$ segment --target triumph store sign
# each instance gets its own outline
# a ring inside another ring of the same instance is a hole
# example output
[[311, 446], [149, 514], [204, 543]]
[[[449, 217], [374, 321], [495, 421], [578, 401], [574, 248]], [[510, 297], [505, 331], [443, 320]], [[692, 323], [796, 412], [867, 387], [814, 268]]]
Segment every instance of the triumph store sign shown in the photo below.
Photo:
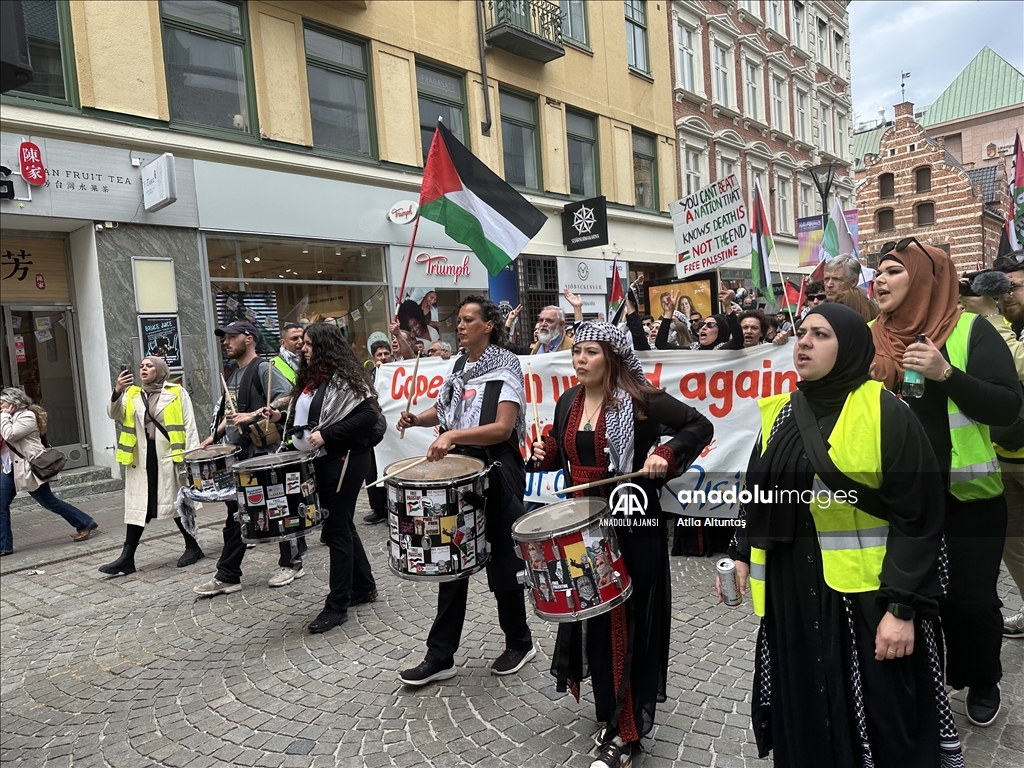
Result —
[[[417, 246], [413, 248], [406, 288], [431, 288], [435, 290], [488, 290], [488, 273], [475, 255], [470, 251], [466, 250], [423, 248]], [[400, 283], [405, 270], [405, 264], [409, 250], [400, 246], [390, 246], [390, 263], [392, 280], [396, 285]]]

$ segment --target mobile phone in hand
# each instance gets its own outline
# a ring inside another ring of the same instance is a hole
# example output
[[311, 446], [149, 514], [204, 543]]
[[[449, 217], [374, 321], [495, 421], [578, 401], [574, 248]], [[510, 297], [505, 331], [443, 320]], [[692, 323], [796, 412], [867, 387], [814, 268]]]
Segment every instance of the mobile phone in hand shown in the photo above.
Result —
[[130, 371], [131, 368], [129, 364], [123, 363], [122, 362], [120, 369], [120, 373], [122, 374]]

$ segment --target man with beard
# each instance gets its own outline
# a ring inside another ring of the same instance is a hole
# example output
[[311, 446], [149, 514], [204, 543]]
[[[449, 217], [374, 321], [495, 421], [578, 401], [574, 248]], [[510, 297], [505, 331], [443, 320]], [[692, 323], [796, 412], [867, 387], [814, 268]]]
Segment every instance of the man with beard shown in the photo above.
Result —
[[537, 343], [532, 346], [530, 354], [540, 354], [557, 351], [570, 350], [572, 346], [572, 340], [565, 334], [565, 316], [563, 311], [558, 307], [551, 305], [542, 309], [538, 317]]
[[281, 373], [290, 383], [294, 383], [296, 372], [299, 366], [304, 330], [300, 324], [294, 323], [286, 324], [282, 333], [279, 354], [272, 359], [272, 363], [277, 371]]

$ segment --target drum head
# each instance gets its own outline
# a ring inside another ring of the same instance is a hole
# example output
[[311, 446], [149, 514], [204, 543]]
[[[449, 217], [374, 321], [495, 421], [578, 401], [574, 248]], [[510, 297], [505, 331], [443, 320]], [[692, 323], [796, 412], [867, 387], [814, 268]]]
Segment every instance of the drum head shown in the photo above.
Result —
[[392, 464], [385, 468], [385, 475], [391, 475], [394, 470], [399, 470], [391, 479], [395, 481], [426, 482], [457, 480], [479, 474], [484, 468], [484, 463], [478, 459], [471, 457], [459, 455], [449, 455], [439, 461], [422, 463], [403, 471], [402, 466], [410, 464], [420, 457], [412, 457]]
[[601, 498], [578, 498], [554, 503], [543, 507], [525, 515], [514, 524], [512, 532], [515, 539], [524, 541], [546, 539], [553, 535], [585, 529], [590, 521], [605, 514], [607, 510], [607, 503]]
[[204, 448], [200, 448], [189, 451], [183, 454], [184, 461], [200, 461], [211, 460], [228, 456], [238, 452], [239, 448], [233, 445], [215, 445]]
[[254, 457], [237, 463], [232, 468], [235, 473], [263, 470], [303, 463], [310, 459], [311, 453], [290, 451], [277, 454], [272, 454]]

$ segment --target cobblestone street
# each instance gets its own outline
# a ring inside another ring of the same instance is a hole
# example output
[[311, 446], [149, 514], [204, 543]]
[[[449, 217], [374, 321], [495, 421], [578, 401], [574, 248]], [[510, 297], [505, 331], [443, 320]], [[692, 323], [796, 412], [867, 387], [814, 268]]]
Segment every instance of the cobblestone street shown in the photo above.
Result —
[[[539, 655], [517, 675], [501, 678], [490, 675], [489, 664], [504, 648], [484, 578], [472, 579], [469, 612], [454, 679], [412, 691], [396, 681], [397, 670], [420, 662], [434, 606], [434, 588], [395, 578], [385, 565], [386, 526], [358, 525], [379, 582], [380, 600], [351, 610], [348, 623], [323, 635], [309, 635], [304, 627], [320, 611], [327, 588], [327, 550], [314, 539], [306, 559], [306, 577], [276, 591], [265, 584], [276, 565], [277, 547], [257, 547], [246, 554], [242, 592], [198, 600], [191, 587], [210, 577], [220, 550], [221, 505], [200, 512], [200, 539], [208, 558], [189, 568], [175, 568], [181, 540], [170, 522], [152, 523], [136, 555], [140, 571], [129, 577], [107, 578], [95, 569], [119, 553], [123, 531], [120, 494], [106, 494], [80, 505], [98, 519], [102, 528], [88, 543], [71, 544], [65, 522], [35, 506], [14, 511], [15, 554], [3, 559], [0, 641], [2, 653], [0, 760], [4, 765], [146, 768], [150, 766], [475, 766], [586, 767], [592, 758], [596, 726], [588, 690], [579, 703], [557, 692], [548, 670], [556, 625], [530, 618]], [[748, 605], [732, 611], [715, 603], [711, 559], [672, 558], [674, 617], [668, 702], [659, 707], [653, 738], [645, 741], [644, 768], [678, 765], [728, 768], [771, 765], [757, 759], [749, 724], [749, 695], [755, 622]], [[973, 729], [963, 717], [962, 692], [953, 697], [967, 765], [1007, 768], [1024, 764], [1024, 641], [1004, 642], [1003, 712], [992, 729]], [[1004, 572], [1000, 590], [1006, 596], [1011, 584]]]

